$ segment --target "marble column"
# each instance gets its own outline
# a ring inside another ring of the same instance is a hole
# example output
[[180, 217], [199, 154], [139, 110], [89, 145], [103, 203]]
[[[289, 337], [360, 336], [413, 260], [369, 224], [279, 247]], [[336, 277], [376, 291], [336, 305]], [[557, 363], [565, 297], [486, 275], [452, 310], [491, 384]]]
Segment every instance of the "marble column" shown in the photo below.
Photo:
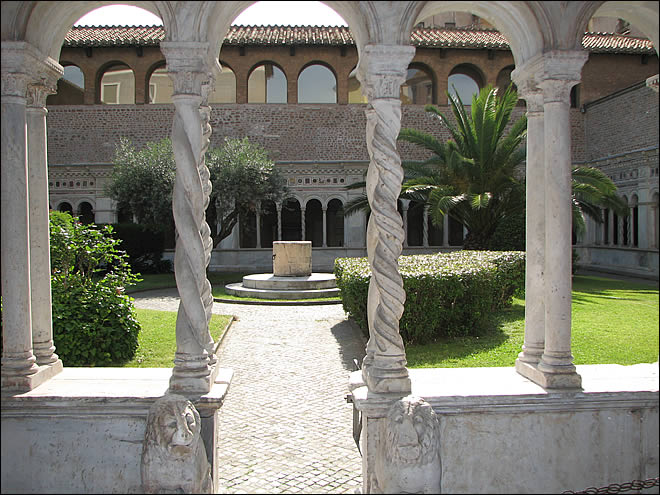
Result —
[[33, 351], [39, 365], [56, 365], [61, 371], [62, 363], [55, 352], [53, 340], [51, 285], [49, 231], [49, 217], [46, 118], [47, 112], [45, 107], [47, 94], [56, 93], [56, 81], [62, 74], [52, 70], [48, 78], [41, 83], [28, 86], [28, 102], [26, 118], [27, 124], [28, 158], [29, 216], [31, 299]]
[[404, 239], [403, 246], [408, 248], [408, 216], [409, 206], [410, 200], [401, 200], [402, 206], [402, 219], [403, 223]]
[[445, 247], [449, 246], [449, 217], [446, 213], [443, 217], [443, 227], [442, 242], [442, 246]]
[[398, 258], [401, 253], [405, 235], [401, 217], [397, 210], [397, 202], [404, 176], [396, 145], [396, 141], [401, 125], [401, 102], [399, 98], [400, 85], [405, 81], [408, 66], [416, 50], [411, 46], [383, 45], [366, 45], [362, 51], [357, 76], [369, 102], [366, 109], [366, 142], [370, 160], [366, 181], [366, 190], [371, 213], [367, 229], [367, 254], [372, 273], [369, 287], [367, 312], [368, 316], [369, 336], [362, 368], [362, 375], [370, 393], [388, 393], [402, 397], [410, 393], [411, 386], [403, 342], [399, 332], [399, 321], [403, 312], [405, 293], [401, 276], [398, 270]]
[[514, 70], [516, 75], [512, 74], [518, 88], [520, 96], [526, 100], [527, 109], [526, 203], [526, 226], [525, 327], [524, 344], [516, 362], [516, 370], [526, 377], [535, 371], [529, 369], [529, 365], [535, 365], [539, 362], [544, 349], [545, 335], [545, 286], [544, 282], [546, 233], [545, 224], [545, 192], [544, 127], [543, 94], [534, 81], [534, 73], [539, 70], [537, 65], [521, 70]]
[[277, 240], [280, 241], [282, 240], [282, 204], [283, 203], [280, 202], [276, 203], [277, 217]]
[[575, 389], [581, 387], [581, 377], [576, 372], [571, 352], [572, 242], [572, 213], [571, 184], [572, 166], [570, 124], [570, 90], [580, 79], [581, 70], [588, 57], [588, 53], [581, 51], [554, 52], [544, 54], [544, 72], [537, 84], [543, 90], [544, 106], [545, 194], [545, 323], [545, 348], [537, 369], [543, 374], [541, 385], [546, 388]]
[[323, 232], [323, 236], [322, 247], [327, 247], [327, 208], [325, 205], [322, 209], [322, 216]]
[[306, 240], [306, 208], [302, 207], [301, 208], [301, 240]]
[[175, 111], [172, 129], [172, 144], [177, 168], [173, 194], [173, 209], [175, 224], [178, 233], [174, 261], [175, 277], [181, 301], [178, 312], [176, 326], [177, 349], [175, 355], [173, 372], [170, 381], [170, 391], [187, 396], [209, 392], [213, 383], [216, 358], [213, 352], [214, 344], [208, 328], [213, 301], [210, 284], [206, 277], [206, 269], [210, 260], [212, 245], [209, 228], [205, 218], [211, 187], [208, 168], [205, 163], [204, 155], [208, 147], [211, 128], [209, 123], [210, 109], [207, 103], [213, 84], [212, 70], [219, 71], [219, 67], [209, 67], [207, 62], [208, 44], [195, 42], [162, 42], [160, 47], [166, 59], [169, 73], [174, 85], [173, 100]]
[[[2, 164], [0, 168], [2, 217], [0, 224], [1, 245], [0, 254], [1, 264], [3, 339], [3, 350], [1, 362], [1, 385], [3, 390], [27, 391], [33, 389], [61, 370], [61, 361], [48, 359], [44, 366], [38, 366], [33, 350], [31, 259], [28, 156], [27, 113], [27, 95], [30, 85], [44, 85], [47, 75], [62, 73], [62, 68], [54, 61], [44, 56], [26, 42], [3, 41], [1, 63], [1, 105], [2, 135], [1, 144]], [[41, 217], [35, 213], [35, 227], [43, 229], [43, 214], [47, 215], [47, 198], [46, 211], [41, 213]], [[47, 307], [37, 310], [41, 322], [44, 314], [51, 311], [49, 298], [44, 303]], [[37, 155], [39, 146], [45, 144], [32, 140]], [[38, 232], [36, 242], [43, 242], [43, 232]], [[49, 249], [47, 236], [45, 250]], [[46, 221], [45, 229], [48, 236], [48, 225]], [[40, 340], [44, 335], [39, 331]], [[35, 183], [35, 195], [38, 188]]]
[[429, 232], [429, 228], [428, 224], [429, 218], [429, 206], [425, 204], [423, 212], [423, 246], [428, 248], [429, 244], [428, 236]]
[[261, 211], [260, 204], [258, 204], [255, 212], [256, 228], [256, 248], [261, 248]]

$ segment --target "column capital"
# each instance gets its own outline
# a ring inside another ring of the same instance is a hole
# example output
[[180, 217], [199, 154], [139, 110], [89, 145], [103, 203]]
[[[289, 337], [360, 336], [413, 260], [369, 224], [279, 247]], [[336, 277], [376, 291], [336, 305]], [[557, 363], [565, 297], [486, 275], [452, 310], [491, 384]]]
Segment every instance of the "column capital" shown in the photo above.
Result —
[[646, 86], [650, 88], [656, 92], [657, 94], [659, 91], [660, 77], [659, 73], [654, 75], [646, 79]]
[[[568, 100], [570, 89], [581, 80], [581, 71], [588, 58], [588, 52], [581, 50], [553, 50], [534, 57], [515, 69], [510, 75], [527, 101], [528, 95], [531, 100], [539, 98], [533, 95], [540, 89], [543, 93], [544, 102], [564, 101]], [[532, 105], [539, 104], [535, 100]]]
[[400, 87], [406, 80], [408, 66], [415, 53], [415, 47], [408, 45], [366, 45], [361, 54], [357, 73], [357, 77], [361, 84], [368, 99], [389, 98], [399, 99]]
[[29, 97], [28, 93], [30, 85], [45, 86], [55, 92], [57, 80], [63, 75], [63, 67], [50, 57], [44, 55], [29, 43], [25, 42], [8, 42], [2, 41], [2, 95], [7, 96]]
[[215, 77], [215, 73], [220, 71], [219, 63], [215, 61], [217, 66], [213, 66], [209, 63], [208, 56], [209, 44], [205, 42], [161, 42], [160, 47], [161, 51], [166, 58], [168, 74], [174, 85], [174, 91], [173, 96], [180, 95], [194, 95], [201, 96], [205, 102], [211, 90]]

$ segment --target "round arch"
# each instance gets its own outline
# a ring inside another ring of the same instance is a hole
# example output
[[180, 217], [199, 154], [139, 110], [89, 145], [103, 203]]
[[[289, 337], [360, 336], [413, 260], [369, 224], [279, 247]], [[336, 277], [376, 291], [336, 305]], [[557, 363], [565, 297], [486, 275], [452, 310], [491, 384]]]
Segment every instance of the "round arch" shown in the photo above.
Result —
[[401, 86], [400, 97], [403, 104], [431, 104], [436, 103], [437, 99], [436, 91], [437, 83], [435, 74], [431, 68], [425, 64], [418, 62], [413, 62], [408, 66], [406, 82]]
[[117, 59], [108, 62], [99, 67], [95, 77], [95, 100], [97, 104], [105, 103], [116, 104], [122, 103], [135, 104], [135, 89], [136, 83], [134, 70], [129, 64], [124, 61]]
[[470, 105], [472, 100], [472, 95], [479, 92], [485, 85], [486, 78], [482, 70], [473, 64], [464, 63], [455, 66], [449, 73], [448, 82], [448, 92], [451, 94], [458, 94], [461, 100], [464, 105]]
[[247, 73], [247, 103], [287, 103], [288, 99], [288, 91], [287, 93], [288, 79], [287, 74], [279, 64], [270, 60], [262, 60], [252, 66]]
[[312, 61], [302, 67], [297, 76], [297, 87], [298, 103], [337, 103], [337, 76], [336, 72], [332, 66], [324, 62], [318, 61]]

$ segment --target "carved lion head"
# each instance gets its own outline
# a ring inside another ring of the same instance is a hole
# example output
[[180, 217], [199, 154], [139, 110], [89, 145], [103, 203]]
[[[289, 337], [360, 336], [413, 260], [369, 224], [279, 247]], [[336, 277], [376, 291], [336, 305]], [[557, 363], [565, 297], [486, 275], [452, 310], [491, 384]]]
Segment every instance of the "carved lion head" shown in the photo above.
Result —
[[408, 396], [394, 403], [388, 411], [387, 420], [387, 430], [385, 446], [385, 457], [387, 461], [398, 465], [417, 464], [426, 464], [436, 459], [438, 447], [438, 423], [431, 405], [419, 397]]
[[174, 394], [165, 396], [157, 401], [151, 409], [145, 437], [145, 442], [150, 445], [157, 446], [175, 456], [182, 456], [189, 455], [195, 449], [195, 444], [200, 437], [201, 426], [200, 415], [193, 405], [184, 397]]

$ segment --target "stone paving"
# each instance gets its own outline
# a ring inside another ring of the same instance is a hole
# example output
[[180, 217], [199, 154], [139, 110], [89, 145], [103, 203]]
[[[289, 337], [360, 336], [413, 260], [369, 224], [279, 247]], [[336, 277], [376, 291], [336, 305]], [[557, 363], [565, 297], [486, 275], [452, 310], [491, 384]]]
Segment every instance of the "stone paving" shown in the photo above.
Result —
[[[214, 303], [213, 312], [219, 314], [233, 314], [238, 318], [232, 325], [218, 352], [220, 366], [234, 369], [234, 376], [226, 400], [219, 413], [219, 479], [222, 493], [354, 493], [361, 485], [361, 458], [352, 437], [352, 406], [345, 401], [349, 374], [354, 369], [353, 358], [361, 360], [364, 354], [364, 343], [358, 329], [347, 319], [341, 305], [275, 306]], [[160, 290], [134, 294], [137, 307], [175, 311], [179, 305], [175, 290]]]

